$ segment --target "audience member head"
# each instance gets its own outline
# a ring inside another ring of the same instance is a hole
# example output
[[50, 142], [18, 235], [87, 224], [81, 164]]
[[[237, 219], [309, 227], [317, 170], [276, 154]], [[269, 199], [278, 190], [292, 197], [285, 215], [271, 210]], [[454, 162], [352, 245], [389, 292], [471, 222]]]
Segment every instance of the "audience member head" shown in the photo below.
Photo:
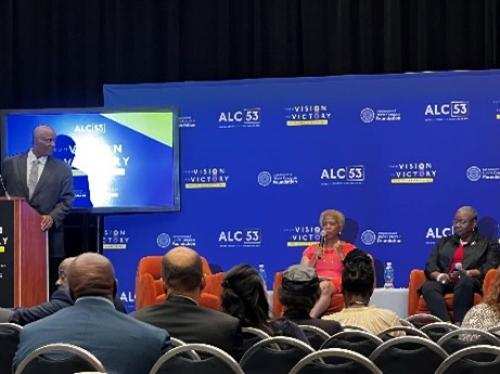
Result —
[[333, 240], [338, 239], [340, 234], [344, 227], [345, 223], [345, 217], [343, 213], [339, 211], [332, 209], [327, 209], [320, 214], [319, 222], [321, 229], [322, 227], [323, 234], [326, 240]]
[[484, 302], [494, 309], [496, 312], [498, 317], [500, 318], [500, 266], [498, 266], [496, 270], [496, 276], [490, 292], [485, 298]]
[[41, 124], [36, 127], [33, 131], [33, 141], [32, 150], [36, 157], [40, 157], [47, 156], [52, 154], [55, 146], [55, 140], [56, 136], [55, 132], [51, 127], [47, 125]]
[[200, 292], [204, 285], [204, 281], [202, 269], [202, 261], [197, 252], [189, 248], [180, 246], [172, 249], [164, 255], [162, 264], [163, 266], [163, 278], [166, 290], [168, 295], [181, 295], [190, 297], [197, 301], [199, 300]]
[[280, 301], [288, 313], [293, 313], [308, 316], [310, 311], [318, 299], [320, 295], [319, 279], [314, 268], [302, 265], [293, 265], [286, 270], [283, 274], [283, 278], [279, 294]]
[[257, 270], [249, 265], [242, 264], [234, 267], [227, 272], [222, 284], [223, 288], [222, 295], [222, 307], [225, 312], [237, 318], [241, 321], [242, 326], [247, 326], [260, 328], [264, 328], [268, 319], [269, 313], [269, 306], [266, 293], [263, 286], [262, 280]]
[[100, 296], [113, 300], [116, 293], [116, 281], [113, 267], [110, 261], [105, 257], [99, 254], [88, 252], [80, 255], [71, 261], [67, 269], [67, 280], [71, 295], [76, 301], [79, 297], [90, 296]]
[[344, 266], [342, 274], [342, 283], [345, 302], [347, 307], [355, 305], [368, 305], [371, 296], [373, 292], [375, 275], [372, 258], [362, 250], [356, 249], [347, 254], [343, 262]]
[[71, 263], [75, 258], [76, 257], [68, 257], [63, 260], [60, 264], [58, 268], [58, 278], [55, 283], [58, 286], [67, 286], [67, 272], [68, 268]]
[[453, 223], [453, 228], [454, 234], [465, 240], [469, 239], [477, 227], [477, 211], [471, 206], [461, 206], [456, 212], [454, 216]]

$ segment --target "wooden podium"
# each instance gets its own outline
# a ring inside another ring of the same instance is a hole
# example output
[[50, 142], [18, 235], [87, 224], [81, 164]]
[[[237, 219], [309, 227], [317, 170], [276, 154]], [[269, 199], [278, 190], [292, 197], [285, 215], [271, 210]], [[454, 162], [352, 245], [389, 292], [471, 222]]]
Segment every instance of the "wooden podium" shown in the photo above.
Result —
[[27, 307], [39, 304], [48, 300], [48, 233], [41, 231], [41, 216], [22, 198], [14, 197], [10, 199], [1, 197], [0, 202], [0, 307]]

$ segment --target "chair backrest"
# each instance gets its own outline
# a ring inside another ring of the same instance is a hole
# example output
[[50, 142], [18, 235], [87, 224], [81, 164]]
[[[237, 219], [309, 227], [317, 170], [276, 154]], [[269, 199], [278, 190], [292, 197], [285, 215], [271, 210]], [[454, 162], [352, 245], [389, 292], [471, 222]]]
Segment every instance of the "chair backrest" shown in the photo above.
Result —
[[489, 329], [488, 332], [500, 338], [500, 325], [498, 325], [494, 327]]
[[429, 336], [420, 330], [414, 327], [404, 326], [394, 326], [383, 331], [378, 334], [378, 337], [385, 341], [393, 338], [400, 335], [412, 336], [416, 336], [424, 338], [430, 339]]
[[363, 331], [368, 332], [368, 331], [361, 327], [352, 325], [342, 325], [344, 331], [347, 330]]
[[243, 342], [242, 347], [241, 353], [244, 353], [246, 351], [256, 343], [264, 339], [270, 338], [271, 336], [262, 330], [254, 327], [242, 327]]
[[[290, 374], [322, 374], [327, 372], [336, 373], [354, 373], [361, 374], [365, 373], [382, 374], [382, 371], [372, 362], [361, 354], [344, 349], [336, 348], [330, 348], [311, 353], [302, 359], [291, 369]], [[322, 360], [326, 358], [341, 358], [343, 363], [339, 365], [327, 364]]]
[[366, 357], [369, 357], [374, 350], [383, 343], [382, 339], [368, 332], [352, 330], [353, 331], [343, 331], [331, 336], [328, 340], [324, 342], [320, 349], [337, 348], [347, 349], [361, 354]]
[[315, 349], [319, 349], [325, 341], [329, 339], [330, 335], [324, 330], [316, 326], [310, 325], [299, 325], [299, 327], [305, 334], [309, 341], [311, 346]]
[[[200, 373], [207, 374], [245, 374], [240, 366], [229, 354], [218, 348], [207, 344], [198, 344], [194, 343], [176, 347], [170, 350], [160, 357], [148, 374], [167, 373], [198, 374]], [[191, 359], [184, 354], [190, 351], [194, 351], [202, 354], [204, 358], [200, 360]]]
[[425, 313], [419, 313], [410, 316], [406, 318], [406, 320], [414, 325], [414, 326], [419, 328], [427, 324], [435, 322], [443, 322], [440, 318], [431, 314]]
[[102, 364], [93, 354], [82, 348], [74, 345], [61, 343], [53, 343], [41, 347], [28, 354], [19, 364], [14, 374], [47, 374], [51, 373], [66, 374], [84, 371], [95, 371], [105, 373], [106, 371]]
[[441, 337], [452, 331], [458, 330], [458, 326], [447, 322], [435, 322], [426, 325], [421, 328], [421, 331], [428, 335], [433, 341], [437, 342]]
[[[500, 347], [496, 347], [487, 345], [477, 345], [477, 346], [465, 348], [451, 355], [445, 360], [441, 364], [436, 371], [436, 374], [443, 374], [462, 373], [464, 372], [472, 374], [498, 374], [500, 371]], [[478, 357], [484, 358], [478, 361]]]
[[399, 324], [402, 326], [415, 327], [412, 323], [404, 319], [399, 319]]
[[471, 346], [483, 344], [496, 346], [500, 346], [500, 339], [494, 335], [486, 331], [473, 328], [461, 328], [450, 332], [441, 337], [437, 342], [442, 348], [450, 354]]
[[308, 354], [314, 352], [314, 349], [307, 344], [297, 339], [283, 336], [277, 336], [264, 339], [256, 343], [246, 351], [240, 361], [240, 365], [246, 374], [260, 374], [264, 373], [281, 374], [287, 374], [297, 362]]
[[433, 374], [434, 372], [448, 355], [441, 347], [429, 339], [416, 336], [403, 336], [388, 340], [373, 351], [369, 358], [379, 368], [386, 374], [397, 373], [414, 374]]
[[[173, 347], [185, 346], [186, 344], [185, 342], [180, 339], [174, 337], [170, 337], [170, 341]], [[201, 359], [199, 355], [194, 351], [190, 350], [192, 351], [187, 351], [186, 354], [192, 358], [194, 360], [199, 360]]]
[[0, 323], [0, 373], [7, 373], [11, 372], [12, 364], [13, 359], [19, 343], [19, 335], [22, 330], [22, 326], [12, 323]]

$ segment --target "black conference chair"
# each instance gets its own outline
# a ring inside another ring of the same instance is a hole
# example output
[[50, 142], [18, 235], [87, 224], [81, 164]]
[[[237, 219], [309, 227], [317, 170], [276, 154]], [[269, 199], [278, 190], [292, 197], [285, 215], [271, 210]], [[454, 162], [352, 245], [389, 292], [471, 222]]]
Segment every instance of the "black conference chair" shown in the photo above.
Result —
[[[170, 337], [170, 341], [172, 345], [173, 348], [174, 347], [184, 346], [188, 344], [186, 343], [180, 339], [174, 337]], [[191, 351], [184, 352], [184, 355], [188, 356], [186, 357], [191, 357], [191, 359], [195, 360], [199, 360], [201, 359], [199, 355], [194, 351], [191, 350]]]
[[91, 353], [84, 349], [74, 345], [59, 343], [54, 343], [43, 346], [30, 353], [27, 357], [20, 362], [14, 374], [51, 374], [55, 373], [62, 374], [71, 374], [79, 372], [91, 371], [105, 373], [105, 369], [101, 362]]
[[425, 313], [420, 313], [409, 316], [406, 320], [411, 323], [415, 326], [415, 327], [420, 328], [428, 324], [436, 322], [443, 322], [440, 318], [431, 314]]
[[19, 335], [22, 330], [22, 326], [16, 324], [10, 323], [0, 323], [0, 373], [10, 373], [12, 369], [12, 365], [13, 359], [19, 343]]
[[240, 361], [240, 365], [246, 374], [287, 374], [297, 362], [308, 354], [314, 352], [313, 348], [307, 344], [297, 339], [283, 336], [277, 336], [262, 340], [253, 345], [249, 350], [247, 350]]
[[[302, 359], [291, 369], [290, 374], [325, 374], [329, 373], [350, 374], [382, 374], [382, 371], [372, 362], [361, 354], [347, 350], [338, 348], [331, 348], [311, 353]], [[343, 362], [340, 364], [333, 364], [327, 363], [324, 361]]]
[[338, 348], [345, 349], [359, 353], [368, 358], [374, 350], [383, 343], [382, 339], [370, 333], [363, 331], [342, 331], [332, 336], [326, 341], [323, 344], [320, 349]]
[[251, 347], [258, 342], [264, 339], [271, 337], [271, 336], [262, 330], [254, 327], [243, 327], [242, 330], [243, 340], [243, 344], [241, 354], [241, 356]]
[[369, 358], [380, 369], [386, 374], [398, 374], [402, 373], [409, 374], [433, 374], [439, 366], [448, 356], [446, 352], [438, 345], [429, 339], [416, 336], [401, 336], [386, 341], [372, 352]]
[[459, 329], [456, 325], [446, 322], [435, 322], [426, 325], [421, 328], [421, 331], [428, 335], [435, 343], [443, 336], [450, 332]]
[[500, 325], [498, 325], [494, 327], [489, 329], [488, 332], [489, 332], [494, 335], [498, 337], [499, 339], [500, 337]]
[[[176, 373], [189, 374], [244, 374], [240, 366], [229, 354], [218, 348], [207, 344], [200, 344], [194, 343], [192, 344], [187, 344], [176, 347], [170, 350], [161, 356], [150, 371], [150, 374]], [[194, 351], [204, 358], [196, 359], [192, 357], [187, 357], [186, 352]]]
[[496, 374], [500, 373], [500, 347], [496, 347], [487, 345], [478, 345], [473, 347], [469, 347], [456, 352], [448, 357], [439, 367], [436, 371], [436, 374]]
[[393, 338], [397, 336], [416, 336], [428, 339], [431, 339], [425, 333], [415, 327], [403, 326], [395, 326], [385, 330], [378, 334], [378, 337], [385, 341]]
[[451, 354], [463, 349], [466, 348], [478, 345], [487, 345], [500, 346], [500, 339], [494, 335], [486, 331], [472, 328], [460, 328], [446, 334], [439, 339], [437, 343], [439, 345], [449, 354]]
[[299, 325], [299, 327], [304, 333], [309, 341], [310, 345], [315, 349], [319, 349], [324, 342], [330, 338], [330, 336], [327, 332], [320, 328], [316, 326], [310, 325]]

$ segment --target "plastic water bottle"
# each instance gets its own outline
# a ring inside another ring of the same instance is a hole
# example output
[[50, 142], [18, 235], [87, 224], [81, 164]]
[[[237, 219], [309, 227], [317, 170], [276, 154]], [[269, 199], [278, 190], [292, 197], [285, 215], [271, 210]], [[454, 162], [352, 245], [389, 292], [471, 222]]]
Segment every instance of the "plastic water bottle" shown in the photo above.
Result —
[[258, 271], [263, 283], [264, 288], [267, 293], [267, 275], [264, 264], [259, 264], [258, 267]]
[[392, 262], [386, 262], [386, 265], [384, 271], [384, 278], [385, 282], [384, 284], [384, 288], [394, 288], [394, 270], [392, 266]]

